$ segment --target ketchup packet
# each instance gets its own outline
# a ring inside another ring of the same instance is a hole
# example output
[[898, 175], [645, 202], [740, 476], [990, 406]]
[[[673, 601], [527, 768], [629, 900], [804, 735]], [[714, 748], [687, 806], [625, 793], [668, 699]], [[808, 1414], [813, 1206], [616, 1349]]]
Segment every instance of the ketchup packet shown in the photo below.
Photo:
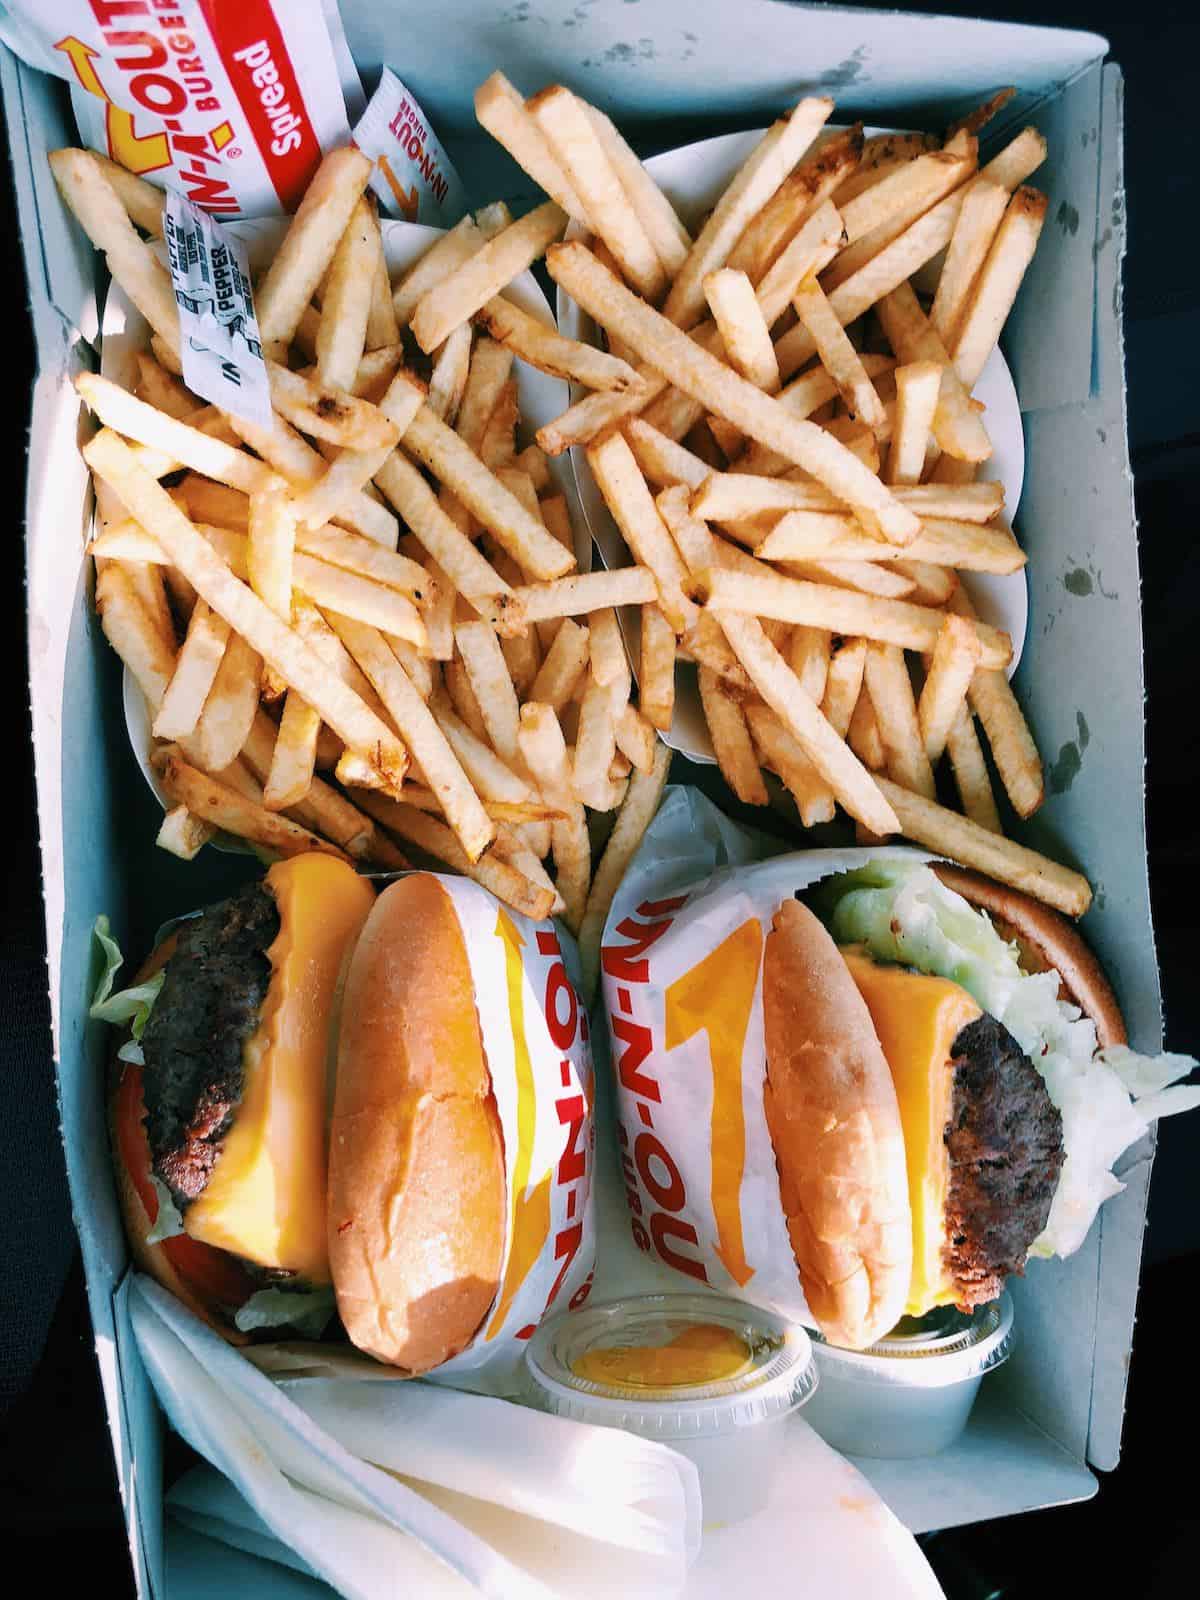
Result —
[[0, 37], [28, 64], [68, 80], [81, 142], [152, 182], [178, 192], [203, 209], [223, 218], [269, 216], [294, 212], [324, 152], [350, 141], [350, 120], [362, 109], [362, 90], [342, 32], [334, 0], [10, 0], [0, 5]]

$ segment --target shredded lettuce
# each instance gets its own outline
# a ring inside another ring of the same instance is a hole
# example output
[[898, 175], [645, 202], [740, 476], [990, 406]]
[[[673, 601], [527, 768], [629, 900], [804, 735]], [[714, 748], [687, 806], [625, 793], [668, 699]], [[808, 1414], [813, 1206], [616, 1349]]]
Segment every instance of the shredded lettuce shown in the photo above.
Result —
[[185, 1232], [183, 1217], [176, 1206], [170, 1190], [166, 1184], [154, 1174], [150, 1174], [150, 1182], [158, 1199], [158, 1207], [154, 1224], [146, 1237], [147, 1244], [156, 1244]]
[[272, 1287], [258, 1291], [235, 1313], [235, 1324], [240, 1331], [248, 1333], [259, 1329], [288, 1328], [306, 1338], [320, 1338], [335, 1310], [334, 1291], [330, 1285], [312, 1286], [306, 1285], [293, 1288]]
[[132, 1038], [117, 1051], [119, 1059], [137, 1064], [144, 1064], [144, 1057], [140, 1042], [158, 996], [165, 980], [165, 970], [161, 970], [144, 983], [113, 992], [116, 976], [125, 960], [116, 941], [111, 937], [109, 919], [103, 914], [96, 919], [92, 933], [100, 947], [104, 963], [89, 1011], [89, 1017], [118, 1026], [131, 1025]]
[[1040, 1073], [1062, 1117], [1065, 1161], [1046, 1227], [1031, 1249], [1034, 1256], [1070, 1255], [1083, 1243], [1102, 1202], [1125, 1187], [1111, 1170], [1120, 1155], [1145, 1134], [1153, 1120], [1200, 1105], [1200, 1086], [1173, 1087], [1198, 1064], [1182, 1055], [1142, 1056], [1124, 1046], [1098, 1051], [1094, 1025], [1073, 1006], [1059, 999], [1055, 973], [1022, 974], [1016, 946], [1005, 943], [986, 916], [944, 885], [928, 866], [900, 861], [880, 861], [824, 882], [813, 895], [814, 905], [839, 944], [863, 944], [879, 959], [894, 961], [956, 982], [1012, 1034]]

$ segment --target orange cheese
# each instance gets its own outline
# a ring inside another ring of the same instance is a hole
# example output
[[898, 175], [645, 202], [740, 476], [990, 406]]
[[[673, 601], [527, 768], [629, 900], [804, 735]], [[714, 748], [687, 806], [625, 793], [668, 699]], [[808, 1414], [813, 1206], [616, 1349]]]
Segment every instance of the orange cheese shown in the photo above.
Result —
[[348, 956], [376, 897], [370, 883], [334, 857], [313, 852], [274, 865], [265, 878], [280, 915], [280, 932], [267, 952], [272, 974], [257, 1028], [245, 1046], [243, 1099], [203, 1193], [186, 1210], [185, 1229], [194, 1238], [267, 1267], [293, 1271], [314, 1282], [330, 1281], [326, 1235], [327, 1145], [327, 1069], [341, 979]]
[[949, 1054], [960, 1030], [981, 1015], [980, 1008], [965, 990], [953, 982], [875, 963], [862, 951], [847, 947], [841, 952], [868, 1008], [893, 1077], [904, 1133], [913, 1228], [913, 1274], [906, 1314], [919, 1317], [935, 1307], [954, 1303], [954, 1288], [943, 1262], [944, 1218], [949, 1172], [943, 1134], [951, 1113], [952, 1073]]
[[732, 1379], [749, 1369], [752, 1354], [744, 1339], [728, 1328], [713, 1324], [697, 1324], [686, 1328], [664, 1344], [656, 1346], [621, 1346], [587, 1351], [571, 1364], [575, 1375], [599, 1384], [654, 1388], [688, 1387]]

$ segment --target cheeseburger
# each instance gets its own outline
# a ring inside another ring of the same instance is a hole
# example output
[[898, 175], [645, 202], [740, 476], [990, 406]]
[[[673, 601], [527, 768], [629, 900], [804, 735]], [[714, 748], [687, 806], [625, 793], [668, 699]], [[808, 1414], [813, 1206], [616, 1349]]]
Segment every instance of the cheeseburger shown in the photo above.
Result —
[[781, 1199], [806, 1300], [829, 1341], [860, 1349], [884, 1335], [901, 1318], [952, 1305], [966, 1312], [995, 1298], [1009, 1274], [1022, 1274], [1028, 1255], [1070, 1254], [1082, 1241], [1101, 1201], [1121, 1187], [1110, 1171], [1112, 1160], [1158, 1116], [1196, 1102], [1198, 1090], [1165, 1088], [1194, 1064], [1178, 1056], [1149, 1061], [1128, 1050], [1120, 1010], [1102, 970], [1075, 930], [1055, 913], [1014, 891], [967, 872], [889, 859], [834, 877], [779, 907], [765, 943], [762, 982], [766, 1066], [765, 1109], [779, 1172]]
[[256, 1328], [279, 1325], [318, 1335], [333, 1312], [325, 1213], [326, 1175], [327, 1062], [343, 967], [375, 899], [371, 884], [333, 856], [313, 852], [277, 864], [230, 898], [180, 923], [150, 956], [130, 991], [102, 997], [92, 1013], [112, 1021], [133, 1020], [135, 1037], [117, 1054], [110, 1084], [109, 1119], [119, 1194], [135, 1261], [233, 1342], [242, 1342]]

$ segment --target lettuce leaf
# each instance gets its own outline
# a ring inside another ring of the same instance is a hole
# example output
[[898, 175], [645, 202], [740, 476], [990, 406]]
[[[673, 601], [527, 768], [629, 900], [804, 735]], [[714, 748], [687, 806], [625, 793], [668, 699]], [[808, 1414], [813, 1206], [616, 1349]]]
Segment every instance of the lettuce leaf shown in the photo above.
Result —
[[161, 970], [145, 982], [113, 993], [116, 976], [125, 961], [116, 940], [111, 937], [109, 919], [103, 914], [96, 919], [92, 933], [101, 949], [104, 964], [89, 1010], [89, 1017], [117, 1026], [131, 1025], [132, 1038], [117, 1051], [119, 1059], [139, 1064], [145, 1064], [140, 1042], [158, 996], [165, 980], [165, 970]]
[[1046, 1227], [1031, 1249], [1034, 1256], [1069, 1255], [1081, 1246], [1102, 1202], [1124, 1188], [1111, 1169], [1122, 1153], [1146, 1134], [1152, 1120], [1200, 1105], [1200, 1086], [1170, 1088], [1197, 1065], [1189, 1056], [1144, 1057], [1124, 1046], [1098, 1052], [1094, 1025], [1073, 1006], [1058, 998], [1058, 979], [1054, 973], [1022, 974], [1016, 947], [1003, 940], [986, 916], [944, 885], [927, 865], [897, 861], [878, 861], [823, 883], [813, 896], [814, 909], [824, 918], [838, 944], [863, 944], [878, 959], [893, 961], [957, 982], [1013, 1035], [1040, 1073], [1062, 1117], [1065, 1161]]
[[156, 1244], [185, 1232], [183, 1217], [176, 1206], [170, 1190], [165, 1183], [154, 1174], [150, 1174], [150, 1181], [158, 1200], [158, 1208], [154, 1224], [146, 1236], [146, 1243]]
[[292, 1288], [273, 1287], [257, 1291], [235, 1314], [235, 1324], [240, 1331], [248, 1333], [259, 1329], [288, 1328], [304, 1337], [319, 1338], [332, 1318], [335, 1308], [334, 1292], [331, 1285], [307, 1286]]

